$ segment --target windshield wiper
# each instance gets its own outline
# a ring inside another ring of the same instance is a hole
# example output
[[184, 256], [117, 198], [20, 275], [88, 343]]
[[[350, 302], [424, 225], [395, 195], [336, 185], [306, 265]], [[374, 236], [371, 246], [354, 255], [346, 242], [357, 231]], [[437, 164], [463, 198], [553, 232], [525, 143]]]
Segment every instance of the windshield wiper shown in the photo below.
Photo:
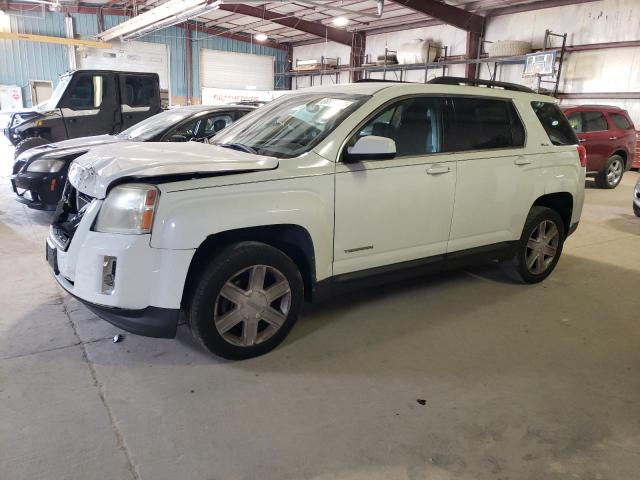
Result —
[[249, 146], [239, 143], [232, 143], [224, 144], [221, 143], [216, 145], [224, 148], [228, 148], [236, 150], [246, 152], [244, 153], [258, 154], [257, 150]]

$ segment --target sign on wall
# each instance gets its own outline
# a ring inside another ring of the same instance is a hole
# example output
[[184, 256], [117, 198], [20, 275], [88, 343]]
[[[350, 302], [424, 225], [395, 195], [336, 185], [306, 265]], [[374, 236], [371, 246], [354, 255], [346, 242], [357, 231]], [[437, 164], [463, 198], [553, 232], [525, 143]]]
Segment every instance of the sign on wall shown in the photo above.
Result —
[[0, 110], [14, 110], [23, 108], [23, 104], [22, 91], [21, 87], [13, 85], [0, 85]]
[[266, 91], [228, 89], [206, 87], [202, 89], [202, 98], [201, 100], [203, 105], [220, 105], [244, 101], [263, 101], [268, 102], [288, 92], [286, 91], [276, 91], [272, 90]]

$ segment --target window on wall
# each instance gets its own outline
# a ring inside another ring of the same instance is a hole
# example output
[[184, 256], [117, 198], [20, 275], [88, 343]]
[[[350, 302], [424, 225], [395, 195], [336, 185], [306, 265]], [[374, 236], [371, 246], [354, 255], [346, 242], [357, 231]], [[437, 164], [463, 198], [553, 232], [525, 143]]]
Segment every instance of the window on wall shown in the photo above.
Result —
[[368, 136], [380, 136], [389, 138], [395, 141], [396, 145], [397, 157], [423, 155], [440, 152], [440, 133], [441, 101], [435, 98], [427, 97], [417, 97], [406, 99], [392, 104], [376, 115], [362, 127], [350, 140], [346, 147], [349, 148], [355, 144], [358, 139]]
[[511, 101], [499, 99], [487, 99], [475, 97], [453, 97], [448, 99], [445, 117], [444, 138], [444, 149], [451, 152], [503, 148], [510, 148], [523, 147], [525, 140], [525, 129]]
[[611, 119], [618, 129], [628, 130], [633, 128], [631, 124], [627, 118], [623, 115], [615, 113], [611, 113], [610, 116]]
[[104, 87], [104, 77], [96, 75], [80, 75], [72, 88], [69, 95], [68, 107], [72, 109], [92, 109], [99, 108], [102, 103]]

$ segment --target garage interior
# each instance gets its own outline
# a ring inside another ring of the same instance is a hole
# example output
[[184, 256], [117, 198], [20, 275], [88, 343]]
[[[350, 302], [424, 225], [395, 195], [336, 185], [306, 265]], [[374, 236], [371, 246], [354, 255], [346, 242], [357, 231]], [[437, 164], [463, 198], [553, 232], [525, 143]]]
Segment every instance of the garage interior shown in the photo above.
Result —
[[[541, 284], [521, 285], [509, 278], [498, 263], [436, 276], [367, 288], [304, 307], [303, 315], [285, 342], [269, 354], [235, 363], [205, 353], [182, 324], [174, 340], [131, 335], [102, 320], [61, 289], [52, 278], [43, 251], [53, 212], [33, 210], [16, 201], [10, 184], [14, 149], [2, 136], [0, 146], [0, 396], [0, 478], [8, 480], [37, 479], [386, 479], [529, 479], [634, 480], [640, 470], [640, 334], [638, 323], [640, 272], [640, 221], [631, 207], [638, 169], [626, 171], [616, 189], [600, 189], [588, 178], [580, 226], [568, 240], [555, 272]], [[161, 11], [179, 0], [29, 1], [0, 0], [0, 109], [30, 108], [47, 100], [64, 72], [77, 69], [107, 69], [157, 73], [164, 107], [248, 101], [268, 101], [291, 90], [371, 79], [422, 83], [442, 75], [518, 83], [556, 97], [560, 105], [612, 105], [626, 110], [636, 126], [640, 125], [640, 3], [636, 0], [503, 0], [192, 1], [169, 13]], [[493, 54], [500, 41], [519, 42], [528, 52], [553, 52], [553, 74], [523, 76], [527, 53]], [[419, 40], [427, 53], [422, 63], [400, 58], [403, 45]]]

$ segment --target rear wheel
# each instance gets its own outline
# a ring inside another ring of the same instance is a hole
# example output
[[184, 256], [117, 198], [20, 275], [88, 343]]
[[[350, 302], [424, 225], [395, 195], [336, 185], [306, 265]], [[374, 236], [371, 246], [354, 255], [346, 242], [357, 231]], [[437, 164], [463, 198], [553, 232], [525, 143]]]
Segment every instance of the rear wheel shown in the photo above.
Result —
[[518, 250], [513, 262], [513, 268], [520, 278], [527, 283], [536, 283], [545, 279], [554, 269], [560, 257], [565, 237], [565, 228], [561, 217], [556, 211], [546, 207], [533, 206], [527, 218], [520, 241], [518, 243]]
[[207, 350], [226, 359], [244, 359], [264, 354], [273, 349], [283, 341], [297, 320], [303, 302], [303, 281], [297, 266], [286, 254], [268, 245], [255, 242], [240, 242], [225, 249], [212, 260], [200, 279], [189, 304], [189, 322], [193, 334]]
[[616, 187], [621, 181], [624, 171], [624, 159], [618, 155], [612, 155], [608, 160], [603, 170], [596, 178], [596, 184], [599, 188], [612, 189]]
[[16, 158], [22, 153], [27, 150], [32, 148], [50, 143], [50, 141], [44, 138], [45, 137], [36, 136], [34, 137], [28, 137], [19, 142], [16, 146], [14, 152], [14, 158]]

